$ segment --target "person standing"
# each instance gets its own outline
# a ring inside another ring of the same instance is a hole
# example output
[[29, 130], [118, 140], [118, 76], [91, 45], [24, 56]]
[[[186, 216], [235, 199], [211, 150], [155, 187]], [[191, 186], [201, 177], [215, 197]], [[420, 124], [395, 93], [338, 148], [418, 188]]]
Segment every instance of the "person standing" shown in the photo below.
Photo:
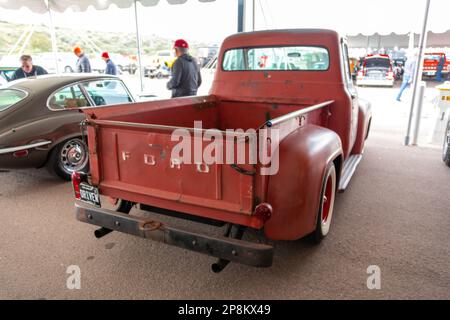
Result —
[[177, 58], [172, 67], [172, 75], [171, 79], [167, 84], [167, 88], [172, 91], [172, 98], [196, 95], [199, 88], [202, 82], [199, 66], [195, 58], [189, 55], [189, 45], [184, 39], [175, 40], [174, 48]]
[[438, 63], [436, 75], [436, 80], [437, 82], [441, 82], [443, 81], [442, 77], [442, 73], [446, 60], [445, 56], [443, 55], [441, 55]]
[[48, 72], [43, 68], [39, 66], [35, 65], [33, 65], [32, 57], [29, 55], [23, 55], [20, 57], [21, 67], [16, 70], [12, 76], [10, 80], [10, 81], [31, 77], [36, 77], [36, 76], [48, 74]]
[[409, 87], [413, 80], [415, 73], [415, 72], [417, 65], [417, 54], [416, 56], [415, 54], [410, 56], [407, 60], [405, 64], [403, 76], [403, 81], [398, 95], [396, 100], [400, 102], [401, 102], [401, 98], [403, 93], [405, 89]]
[[105, 74], [112, 75], [116, 75], [118, 74], [116, 65], [113, 62], [110, 58], [108, 52], [103, 52], [102, 55], [102, 59], [105, 61], [106, 65]]
[[78, 58], [77, 64], [76, 67], [76, 71], [79, 73], [91, 73], [92, 71], [89, 59], [88, 58], [79, 46], [74, 48], [74, 53]]

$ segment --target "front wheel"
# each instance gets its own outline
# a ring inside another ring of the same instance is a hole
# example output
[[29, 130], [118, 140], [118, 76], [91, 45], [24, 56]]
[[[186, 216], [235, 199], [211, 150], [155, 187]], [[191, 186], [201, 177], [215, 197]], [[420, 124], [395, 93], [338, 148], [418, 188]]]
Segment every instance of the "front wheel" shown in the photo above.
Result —
[[332, 164], [327, 168], [323, 182], [319, 204], [319, 211], [317, 217], [316, 228], [312, 235], [314, 242], [319, 243], [326, 237], [329, 232], [332, 220], [334, 205], [335, 198], [336, 194], [336, 170], [334, 164]]
[[443, 152], [442, 157], [446, 165], [450, 167], [450, 119], [447, 124], [444, 142], [443, 148]]
[[48, 161], [47, 166], [50, 172], [64, 180], [70, 181], [73, 172], [79, 172], [88, 173], [89, 169], [88, 149], [84, 141], [79, 138], [73, 138], [58, 145], [52, 150]]

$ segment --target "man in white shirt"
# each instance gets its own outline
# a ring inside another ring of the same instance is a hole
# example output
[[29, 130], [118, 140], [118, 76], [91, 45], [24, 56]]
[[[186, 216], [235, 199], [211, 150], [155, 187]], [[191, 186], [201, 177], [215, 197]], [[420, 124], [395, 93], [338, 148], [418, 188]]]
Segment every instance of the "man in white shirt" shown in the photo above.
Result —
[[413, 80], [415, 73], [415, 72], [417, 65], [417, 55], [415, 54], [410, 56], [409, 56], [405, 64], [403, 77], [403, 81], [401, 86], [400, 91], [397, 97], [397, 101], [401, 102], [401, 97], [403, 93], [404, 90], [409, 87]]

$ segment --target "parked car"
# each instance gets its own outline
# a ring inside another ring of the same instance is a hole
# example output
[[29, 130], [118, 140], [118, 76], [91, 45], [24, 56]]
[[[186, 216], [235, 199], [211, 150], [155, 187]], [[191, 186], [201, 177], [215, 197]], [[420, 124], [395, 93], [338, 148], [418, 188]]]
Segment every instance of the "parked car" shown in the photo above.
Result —
[[63, 179], [69, 180], [73, 171], [88, 172], [88, 158], [87, 147], [81, 136], [80, 122], [84, 120], [84, 115], [79, 111], [86, 107], [94, 107], [100, 109], [99, 106], [129, 103], [135, 101], [125, 85], [119, 78], [111, 76], [85, 75], [68, 75], [50, 75], [13, 81], [0, 88], [0, 168], [4, 169], [19, 168], [38, 168], [46, 166], [52, 172]]
[[[219, 54], [215, 78], [209, 95], [179, 98], [112, 107], [82, 109], [86, 116], [88, 146], [90, 151], [90, 174], [74, 172], [72, 179], [76, 202], [76, 216], [80, 221], [102, 227], [94, 233], [99, 239], [114, 230], [184, 248], [220, 258], [211, 268], [218, 273], [231, 261], [258, 267], [270, 267], [273, 259], [273, 245], [241, 239], [246, 229], [260, 231], [270, 240], [297, 240], [308, 235], [318, 243], [330, 232], [336, 193], [346, 189], [362, 157], [371, 122], [371, 104], [360, 99], [351, 79], [347, 42], [334, 31], [301, 29], [252, 32], [233, 35], [225, 40]], [[140, 216], [129, 213], [134, 204], [151, 212], [223, 227], [223, 236], [211, 236], [185, 228], [175, 228], [149, 215]], [[208, 129], [222, 137], [234, 130], [226, 145], [218, 146], [214, 154], [226, 154], [227, 162], [204, 160], [201, 154], [211, 153], [212, 140], [202, 134]], [[239, 161], [231, 150], [239, 150], [243, 144], [258, 146], [272, 145], [263, 152], [269, 157], [264, 160], [245, 156]], [[115, 211], [102, 207], [100, 196], [110, 197], [117, 207]], [[181, 132], [185, 135], [188, 149], [176, 152], [180, 139], [173, 136]], [[199, 159], [191, 159], [194, 152], [200, 154]], [[193, 144], [195, 149], [192, 154], [189, 149]]]
[[110, 54], [110, 56], [112, 60], [116, 65], [121, 73], [126, 72], [130, 74], [135, 74], [138, 68], [137, 64], [133, 60], [126, 56], [119, 54]]
[[217, 67], [217, 63], [218, 57], [217, 55], [214, 57], [201, 69], [202, 83], [198, 91], [199, 94], [208, 94], [213, 82]]
[[[72, 53], [57, 52], [58, 68], [60, 72], [66, 73], [70, 73], [75, 72], [77, 61], [78, 58]], [[34, 55], [33, 58], [34, 63], [43, 67], [49, 73], [56, 73], [55, 55], [51, 52], [46, 52], [48, 53], [43, 53]]]
[[438, 65], [441, 58], [444, 57], [445, 61], [444, 66], [442, 72], [442, 77], [446, 80], [450, 72], [450, 62], [447, 58], [445, 54], [446, 53], [439, 52], [441, 53], [425, 53], [424, 56], [423, 75], [426, 77], [435, 77], [437, 72]]
[[357, 75], [357, 79], [356, 84], [359, 86], [384, 86], [393, 87], [395, 80], [395, 76], [392, 62], [389, 56], [385, 54], [370, 54], [365, 57], [359, 70]]
[[448, 112], [447, 119], [446, 131], [445, 132], [442, 157], [446, 165], [450, 167], [450, 112]]
[[11, 79], [14, 73], [17, 69], [17, 67], [6, 67], [0, 66], [0, 86], [7, 84]]
[[161, 65], [157, 66], [153, 66], [155, 67], [147, 66], [145, 67], [144, 72], [145, 77], [161, 79], [165, 78], [169, 78], [171, 74], [171, 70], [168, 66], [164, 65]]
[[104, 60], [103, 62], [103, 59], [96, 56], [94, 57], [90, 57], [89, 59], [91, 66], [92, 72], [95, 73], [104, 73], [106, 69], [106, 64]]

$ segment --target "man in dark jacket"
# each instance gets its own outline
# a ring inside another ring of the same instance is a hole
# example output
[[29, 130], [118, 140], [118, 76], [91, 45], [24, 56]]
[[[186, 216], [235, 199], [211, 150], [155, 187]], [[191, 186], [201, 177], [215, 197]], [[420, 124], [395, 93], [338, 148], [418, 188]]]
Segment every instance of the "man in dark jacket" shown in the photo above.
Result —
[[48, 74], [46, 70], [43, 68], [39, 66], [35, 65], [33, 65], [32, 57], [29, 55], [23, 55], [20, 57], [21, 67], [17, 69], [14, 73], [11, 78], [11, 81], [14, 80], [31, 77], [35, 77], [41, 75]]
[[79, 46], [74, 48], [74, 53], [78, 58], [77, 64], [76, 67], [76, 72], [81, 73], [90, 73], [92, 72], [90, 62], [88, 58]]
[[189, 44], [184, 40], [181, 39], [176, 41], [174, 47], [177, 58], [172, 68], [172, 79], [167, 83], [167, 88], [172, 91], [172, 98], [179, 97], [196, 95], [199, 88], [202, 82], [199, 66], [195, 58], [189, 55]]
[[438, 63], [436, 77], [436, 81], [438, 82], [442, 82], [443, 80], [442, 76], [442, 72], [444, 68], [446, 60], [445, 56], [443, 55], [442, 55], [439, 60]]
[[116, 65], [113, 62], [110, 58], [109, 53], [107, 52], [103, 52], [102, 55], [102, 59], [105, 61], [106, 65], [105, 74], [112, 75], [116, 75], [118, 74]]

